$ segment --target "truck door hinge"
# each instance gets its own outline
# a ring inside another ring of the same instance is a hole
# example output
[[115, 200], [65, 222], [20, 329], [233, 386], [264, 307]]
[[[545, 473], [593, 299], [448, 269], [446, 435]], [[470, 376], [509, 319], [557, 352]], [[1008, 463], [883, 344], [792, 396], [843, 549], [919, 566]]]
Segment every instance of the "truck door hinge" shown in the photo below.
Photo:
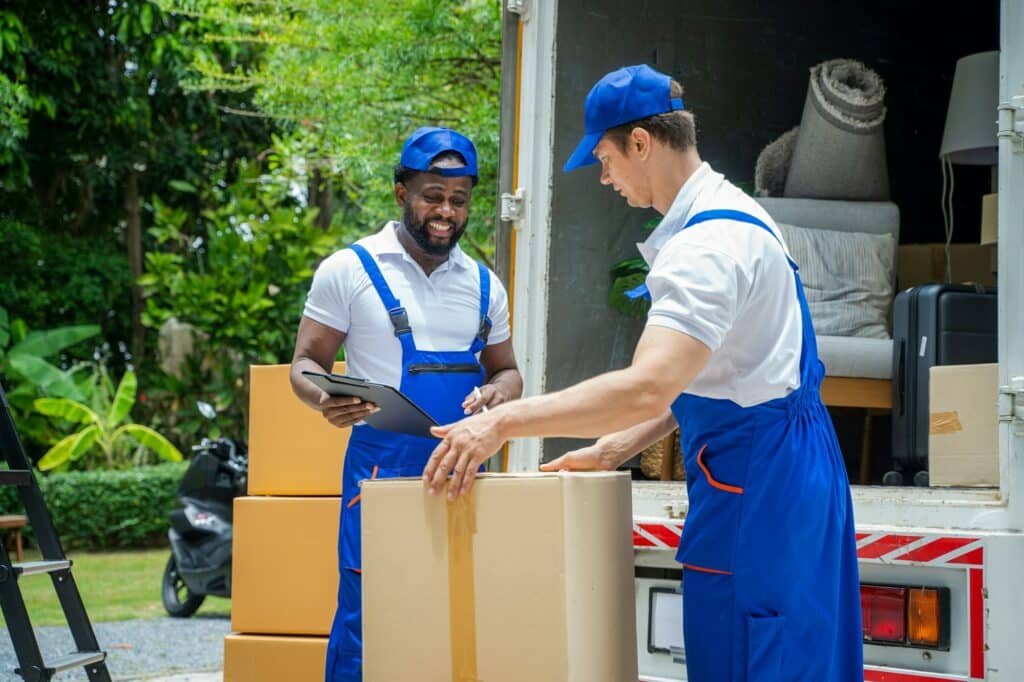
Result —
[[507, 0], [506, 5], [507, 9], [509, 12], [520, 16], [520, 21], [526, 21], [528, 17], [529, 4], [529, 0]]
[[1014, 422], [1024, 427], [1024, 376], [1012, 378], [1009, 386], [1000, 386], [999, 399], [999, 422]]
[[508, 193], [502, 193], [500, 199], [500, 219], [504, 222], [517, 222], [522, 219], [525, 205], [525, 190], [521, 187], [516, 190], [514, 194]]
[[1010, 139], [1015, 152], [1024, 152], [1024, 95], [1012, 96], [1010, 101], [1001, 103], [998, 108], [998, 138], [1002, 139], [1006, 138]]

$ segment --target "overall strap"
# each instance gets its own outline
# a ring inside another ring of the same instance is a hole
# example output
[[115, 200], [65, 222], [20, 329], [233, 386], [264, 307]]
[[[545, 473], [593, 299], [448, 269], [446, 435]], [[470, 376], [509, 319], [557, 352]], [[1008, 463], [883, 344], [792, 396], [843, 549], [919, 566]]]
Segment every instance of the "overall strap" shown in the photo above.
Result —
[[378, 265], [374, 259], [364, 247], [358, 244], [354, 244], [349, 247], [356, 253], [361, 262], [388, 314], [393, 327], [395, 336], [399, 338], [404, 350], [415, 350], [411, 327], [410, 327], [407, 312], [391, 291]]
[[[731, 220], [739, 222], [743, 222], [757, 226], [763, 229], [777, 241], [783, 247], [781, 240], [768, 225], [758, 218], [748, 213], [739, 210], [721, 209], [703, 211], [696, 214], [684, 225], [683, 229], [699, 223], [711, 220]], [[795, 271], [799, 270], [797, 264], [791, 259], [787, 252], [786, 257], [791, 268]]]
[[486, 345], [492, 326], [492, 322], [488, 315], [489, 310], [490, 288], [490, 277], [487, 267], [477, 262], [480, 282], [480, 322], [477, 334], [472, 343], [470, 349], [474, 354], [482, 351]]
[[[821, 371], [817, 353], [817, 345], [809, 310], [799, 273], [799, 266], [786, 254], [787, 260], [794, 274], [796, 291], [800, 309], [802, 325], [802, 338], [799, 368], [801, 378], [801, 394], [806, 395], [817, 390], [821, 377], [817, 376]], [[738, 210], [708, 210], [694, 215], [686, 224], [683, 229], [692, 225], [709, 220], [724, 219], [748, 223], [762, 228], [771, 235], [785, 252], [782, 242], [769, 226], [754, 216]], [[802, 389], [809, 386], [811, 387], [807, 392]]]

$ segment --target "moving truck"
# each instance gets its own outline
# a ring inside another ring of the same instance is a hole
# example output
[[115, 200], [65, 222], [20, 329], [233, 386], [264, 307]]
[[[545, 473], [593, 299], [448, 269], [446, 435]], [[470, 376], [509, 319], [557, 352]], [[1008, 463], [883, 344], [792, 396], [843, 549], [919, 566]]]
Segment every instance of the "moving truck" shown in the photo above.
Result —
[[[940, 242], [938, 134], [942, 129], [956, 59], [977, 51], [999, 49], [999, 99], [991, 114], [998, 123], [998, 169], [971, 186], [970, 170], [954, 166], [958, 217], [955, 241], [973, 241], [981, 195], [998, 192], [998, 381], [979, 400], [998, 405], [998, 480], [986, 487], [926, 487], [853, 484], [865, 623], [864, 678], [873, 682], [1024, 681], [1024, 653], [1020, 633], [1024, 602], [1024, 308], [1024, 16], [1024, 1], [1004, 0], [950, 13], [936, 12], [934, 5], [869, 3], [643, 0], [503, 0], [502, 111], [497, 268], [511, 294], [515, 347], [529, 395], [554, 390], [628, 362], [644, 320], [628, 318], [607, 305], [609, 273], [615, 262], [632, 256], [654, 214], [628, 208], [613, 192], [598, 186], [596, 169], [565, 174], [560, 170], [582, 133], [584, 96], [601, 75], [623, 65], [646, 62], [682, 81], [688, 108], [697, 113], [698, 145], [704, 159], [739, 184], [752, 178], [757, 152], [800, 119], [810, 66], [833, 57], [859, 58], [888, 79], [886, 136], [893, 201], [900, 205], [902, 241]], [[680, 568], [673, 555], [687, 512], [687, 495], [682, 482], [635, 480], [633, 494], [637, 646], [643, 682], [686, 680], [681, 622]], [[541, 462], [579, 445], [575, 441], [523, 439], [510, 444], [505, 457], [509, 471], [532, 471]]]

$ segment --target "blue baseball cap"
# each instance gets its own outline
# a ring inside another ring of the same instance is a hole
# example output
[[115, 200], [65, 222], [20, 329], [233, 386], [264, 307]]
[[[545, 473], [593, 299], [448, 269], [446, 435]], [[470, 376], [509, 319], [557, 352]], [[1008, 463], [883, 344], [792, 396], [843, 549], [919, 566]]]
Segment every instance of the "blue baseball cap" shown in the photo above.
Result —
[[[413, 170], [433, 173], [447, 177], [478, 176], [476, 150], [472, 142], [466, 137], [451, 129], [435, 127], [421, 127], [411, 134], [404, 143], [400, 159], [400, 165]], [[452, 168], [436, 168], [431, 165], [434, 159], [446, 152], [456, 152], [464, 158], [465, 166]]]
[[592, 152], [607, 130], [627, 123], [659, 114], [684, 108], [683, 99], [670, 97], [671, 78], [644, 64], [621, 68], [606, 75], [590, 90], [585, 101], [585, 134], [562, 170], [567, 172], [580, 167], [598, 163]]

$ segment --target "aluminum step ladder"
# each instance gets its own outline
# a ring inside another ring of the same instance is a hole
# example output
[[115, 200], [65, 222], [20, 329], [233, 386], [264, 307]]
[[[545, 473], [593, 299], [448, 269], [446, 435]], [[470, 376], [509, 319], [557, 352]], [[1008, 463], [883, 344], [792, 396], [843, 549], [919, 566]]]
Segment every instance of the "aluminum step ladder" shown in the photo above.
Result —
[[[19, 666], [14, 672], [28, 682], [48, 682], [56, 673], [83, 667], [91, 682], [111, 682], [105, 661], [106, 653], [99, 648], [95, 635], [71, 572], [71, 561], [66, 558], [34, 474], [23, 449], [12, 418], [6, 394], [0, 385], [0, 449], [8, 466], [8, 470], [0, 470], [0, 485], [16, 486], [43, 557], [41, 561], [12, 563], [4, 542], [0, 542], [0, 605], [16, 654]], [[73, 637], [77, 651], [49, 660], [43, 660], [19, 586], [20, 579], [44, 574], [50, 576]]]

